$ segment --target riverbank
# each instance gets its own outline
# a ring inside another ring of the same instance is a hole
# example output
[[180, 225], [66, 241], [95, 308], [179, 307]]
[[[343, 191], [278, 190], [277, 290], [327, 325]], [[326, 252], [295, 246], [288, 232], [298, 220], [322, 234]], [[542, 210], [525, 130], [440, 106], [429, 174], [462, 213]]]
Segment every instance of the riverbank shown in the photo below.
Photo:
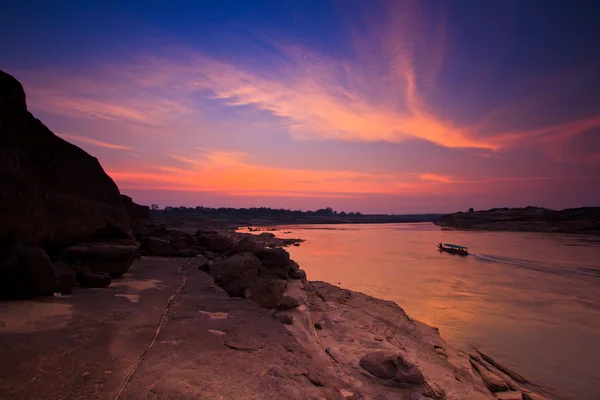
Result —
[[498, 231], [514, 231], [581, 234], [600, 235], [600, 207], [589, 207], [569, 209], [558, 211], [537, 207], [527, 207], [523, 208], [498, 208], [494, 209], [468, 212], [460, 212], [443, 216], [435, 223], [440, 226], [460, 229]]
[[[0, 315], [0, 355], [5, 361], [0, 369], [2, 398], [182, 398], [398, 399], [438, 398], [455, 399], [493, 399], [496, 391], [500, 398], [539, 399], [540, 388], [528, 384], [518, 374], [495, 367], [493, 361], [478, 353], [467, 354], [452, 347], [441, 338], [437, 330], [410, 318], [398, 305], [324, 283], [307, 281], [280, 246], [287, 245], [267, 234], [253, 236], [225, 231], [200, 231], [196, 236], [206, 247], [207, 254], [187, 258], [146, 255], [134, 262], [123, 278], [104, 289], [87, 289], [76, 287], [72, 295], [4, 303]], [[288, 268], [281, 265], [293, 265], [284, 278], [280, 273]], [[230, 248], [219, 251], [225, 241], [231, 244]], [[245, 298], [232, 296], [239, 289]]]

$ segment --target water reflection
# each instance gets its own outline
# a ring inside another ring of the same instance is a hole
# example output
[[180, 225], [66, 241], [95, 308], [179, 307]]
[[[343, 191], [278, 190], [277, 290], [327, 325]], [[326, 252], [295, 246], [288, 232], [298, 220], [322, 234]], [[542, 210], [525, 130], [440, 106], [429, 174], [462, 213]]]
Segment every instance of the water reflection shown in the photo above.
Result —
[[[307, 240], [299, 247], [288, 248], [290, 252], [312, 280], [322, 280], [378, 297], [395, 301], [413, 317], [439, 328], [445, 339], [459, 346], [474, 345], [487, 351], [509, 366], [548, 386], [566, 390], [583, 399], [598, 399], [600, 377], [596, 365], [600, 357], [600, 243], [597, 238], [529, 233], [471, 232], [440, 229], [430, 224], [284, 226], [281, 231], [292, 231], [279, 236], [300, 237]], [[467, 246], [473, 254], [467, 258], [437, 251], [436, 246], [441, 241]]]

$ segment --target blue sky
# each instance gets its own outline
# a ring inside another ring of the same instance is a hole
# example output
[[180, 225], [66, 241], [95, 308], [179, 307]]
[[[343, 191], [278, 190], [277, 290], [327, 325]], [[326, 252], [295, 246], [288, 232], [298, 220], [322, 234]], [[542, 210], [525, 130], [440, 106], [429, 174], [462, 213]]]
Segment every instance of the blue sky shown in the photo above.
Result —
[[26, 88], [30, 110], [56, 133], [96, 156], [123, 191], [143, 203], [166, 205], [262, 205], [305, 209], [326, 206], [372, 212], [442, 212], [471, 207], [538, 205], [559, 208], [599, 204], [600, 184], [600, 55], [598, 48], [600, 6], [590, 1], [279, 1], [9, 2], [0, 32], [0, 68], [14, 75]]

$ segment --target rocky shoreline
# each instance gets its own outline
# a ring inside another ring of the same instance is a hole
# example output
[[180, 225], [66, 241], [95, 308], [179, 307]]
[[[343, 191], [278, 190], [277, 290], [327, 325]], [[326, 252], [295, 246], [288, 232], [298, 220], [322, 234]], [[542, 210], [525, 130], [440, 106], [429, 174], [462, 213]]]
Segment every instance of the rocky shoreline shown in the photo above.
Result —
[[[265, 233], [257, 235], [229, 231], [199, 230], [194, 234], [148, 223], [137, 232], [169, 233], [158, 237], [146, 237], [140, 242], [141, 256], [122, 277], [103, 290], [74, 287], [73, 294], [3, 304], [0, 314], [0, 356], [5, 361], [0, 369], [0, 390], [4, 398], [141, 398], [368, 399], [542, 399], [548, 394], [516, 373], [504, 368], [482, 353], [467, 354], [447, 344], [436, 329], [412, 319], [396, 304], [321, 282], [310, 282], [282, 246], [292, 244]], [[188, 243], [186, 249], [203, 253], [181, 257], [154, 255], [153, 238], [168, 244], [182, 254], [181, 243]]]
[[19, 81], [0, 70], [0, 238], [0, 379], [0, 399], [171, 399], [175, 398], [216, 399], [544, 399], [545, 391], [481, 353], [467, 354], [448, 345], [435, 329], [410, 318], [398, 305], [320, 282], [311, 282], [283, 247], [300, 244], [301, 239], [280, 239], [268, 231], [256, 235], [189, 224], [178, 227], [152, 223], [148, 207], [138, 205], [122, 194], [94, 157], [56, 136], [27, 110], [25, 93]]

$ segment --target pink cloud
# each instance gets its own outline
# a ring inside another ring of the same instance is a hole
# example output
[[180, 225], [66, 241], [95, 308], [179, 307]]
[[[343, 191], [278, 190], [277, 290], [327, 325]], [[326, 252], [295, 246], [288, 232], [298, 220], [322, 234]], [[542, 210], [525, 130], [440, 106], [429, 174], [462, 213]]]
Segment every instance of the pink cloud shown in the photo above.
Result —
[[66, 134], [56, 134], [65, 140], [70, 141], [79, 142], [88, 144], [99, 147], [116, 150], [134, 150], [136, 149], [130, 146], [120, 145], [99, 140], [78, 135]]

